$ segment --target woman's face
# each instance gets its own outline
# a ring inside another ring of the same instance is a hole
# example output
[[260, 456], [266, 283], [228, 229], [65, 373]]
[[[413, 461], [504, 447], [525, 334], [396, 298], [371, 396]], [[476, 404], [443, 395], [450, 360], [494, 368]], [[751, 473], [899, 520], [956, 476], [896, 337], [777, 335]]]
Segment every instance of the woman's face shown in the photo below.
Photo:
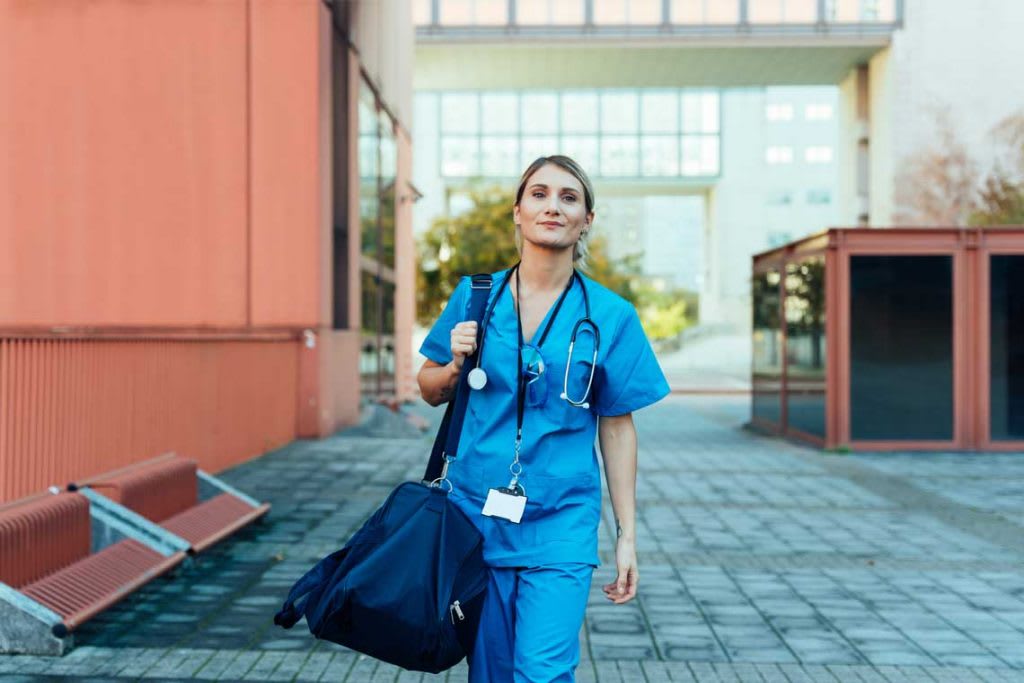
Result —
[[543, 248], [556, 249], [572, 248], [579, 238], [581, 232], [588, 229], [594, 213], [586, 211], [583, 185], [574, 175], [554, 164], [545, 164], [528, 179], [519, 204], [514, 207], [514, 220], [520, 227], [523, 240]]

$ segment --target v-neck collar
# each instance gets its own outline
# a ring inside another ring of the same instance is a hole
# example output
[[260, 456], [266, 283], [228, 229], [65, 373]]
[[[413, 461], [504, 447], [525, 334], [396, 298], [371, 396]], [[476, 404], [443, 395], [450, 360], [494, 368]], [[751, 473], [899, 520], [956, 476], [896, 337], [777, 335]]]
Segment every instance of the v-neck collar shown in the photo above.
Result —
[[[568, 290], [571, 290], [573, 282], [575, 278], [575, 269], [570, 275], [569, 282], [564, 286], [563, 291], [559, 293], [549, 307], [545, 315], [532, 333], [530, 340], [523, 339], [523, 343], [527, 345], [534, 346], [534, 339], [544, 330], [550, 325], [549, 320], [558, 306], [560, 299], [568, 297]], [[508, 286], [510, 301], [512, 305], [512, 314], [518, 318], [517, 306], [518, 296], [518, 290], [513, 296], [512, 289], [512, 281], [510, 280]], [[506, 277], [510, 278], [514, 278], [516, 268], [514, 267], [507, 270]]]

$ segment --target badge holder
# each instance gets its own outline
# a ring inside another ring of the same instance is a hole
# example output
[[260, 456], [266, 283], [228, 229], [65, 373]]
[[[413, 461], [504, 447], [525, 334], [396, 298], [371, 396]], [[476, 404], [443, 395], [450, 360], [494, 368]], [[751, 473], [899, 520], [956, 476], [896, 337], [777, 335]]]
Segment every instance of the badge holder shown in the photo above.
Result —
[[519, 440], [517, 439], [515, 450], [515, 459], [509, 468], [512, 474], [512, 479], [507, 487], [495, 488], [490, 488], [482, 512], [483, 516], [498, 517], [517, 524], [521, 522], [527, 501], [525, 490], [518, 480], [523, 468], [519, 462]]

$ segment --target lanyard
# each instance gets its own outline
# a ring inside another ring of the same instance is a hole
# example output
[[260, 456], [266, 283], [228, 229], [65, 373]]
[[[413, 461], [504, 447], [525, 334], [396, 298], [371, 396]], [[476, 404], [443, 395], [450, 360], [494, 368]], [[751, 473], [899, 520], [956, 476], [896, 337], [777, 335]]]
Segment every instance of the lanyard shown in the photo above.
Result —
[[[516, 437], [514, 447], [514, 459], [510, 469], [513, 475], [513, 479], [510, 488], [514, 488], [522, 471], [519, 460], [525, 405], [525, 380], [522, 365], [522, 353], [524, 342], [521, 313], [521, 290], [519, 274], [519, 264], [515, 265], [516, 289], [515, 305], [517, 318], [518, 335], [517, 356], [517, 422]], [[539, 351], [576, 277], [574, 270], [561, 294], [544, 329], [540, 331], [541, 335], [536, 347]]]

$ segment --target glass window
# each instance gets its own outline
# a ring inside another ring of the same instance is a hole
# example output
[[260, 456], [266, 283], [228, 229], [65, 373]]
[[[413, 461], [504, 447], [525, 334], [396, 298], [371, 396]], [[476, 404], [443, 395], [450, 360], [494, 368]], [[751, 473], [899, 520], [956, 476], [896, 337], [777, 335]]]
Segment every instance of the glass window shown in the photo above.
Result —
[[770, 121], [788, 121], [793, 119], [793, 108], [792, 104], [782, 103], [770, 103], [765, 105], [765, 118]]
[[720, 169], [719, 165], [720, 155], [720, 141], [718, 137], [705, 136], [700, 139], [700, 171], [702, 175], [717, 175]]
[[500, 25], [508, 23], [508, 0], [475, 0], [474, 5], [474, 23], [478, 25]]
[[584, 0], [516, 0], [516, 22], [525, 25], [564, 25], [583, 24], [585, 19], [585, 9]]
[[605, 92], [600, 95], [601, 129], [602, 134], [613, 133], [636, 133], [638, 128], [638, 113], [639, 101], [636, 92]]
[[855, 255], [850, 257], [850, 413], [851, 435], [854, 440], [950, 440], [953, 436], [953, 268], [951, 255], [881, 256]]
[[783, 13], [783, 21], [786, 23], [802, 23], [811, 24], [817, 22], [817, 0], [784, 0]]
[[471, 25], [473, 23], [473, 4], [472, 0], [437, 0], [440, 4], [439, 11], [440, 23], [446, 25]]
[[413, 0], [414, 24], [417, 25], [427, 25], [431, 24], [432, 18], [431, 14], [432, 8], [432, 0]]
[[364, 83], [361, 88], [358, 108], [359, 116], [359, 149], [358, 153], [361, 253], [376, 261], [379, 242], [379, 229], [380, 207], [379, 203], [380, 163], [381, 144], [378, 115], [375, 100], [372, 92]]
[[705, 93], [683, 92], [682, 97], [682, 131], [689, 133], [713, 133], [718, 131], [718, 93]]
[[791, 147], [783, 146], [770, 146], [765, 149], [765, 161], [769, 164], [787, 164], [792, 162], [793, 158], [793, 151]]
[[671, 23], [679, 25], [701, 25], [706, 23], [704, 8], [704, 0], [671, 0], [670, 9], [670, 19]]
[[643, 133], [677, 133], [679, 129], [679, 96], [677, 92], [644, 92], [641, 96], [641, 118], [642, 122], [641, 129]]
[[784, 13], [785, 0], [748, 0], [748, 20], [752, 23], [783, 23]]
[[787, 361], [786, 376], [787, 428], [825, 438], [825, 367], [826, 355], [825, 322], [825, 260], [823, 256], [816, 256], [786, 265], [784, 312], [787, 335], [786, 346]]
[[680, 171], [679, 164], [679, 137], [674, 135], [644, 135], [641, 140], [641, 151], [642, 175], [650, 177], [665, 176], [678, 176]]
[[639, 176], [639, 160], [638, 141], [635, 136], [603, 136], [601, 140], [601, 174], [605, 176]]
[[739, 2], [724, 2], [720, 0], [703, 0], [704, 8], [704, 22], [710, 24], [734, 24], [739, 22]]
[[564, 133], [597, 133], [599, 129], [598, 111], [599, 113], [598, 94], [591, 92], [563, 93], [561, 100], [561, 128]]
[[630, 24], [649, 25], [660, 24], [662, 21], [662, 0], [629, 0], [629, 20]]
[[481, 112], [481, 132], [486, 133], [516, 133], [518, 129], [518, 121], [517, 117], [519, 104], [517, 95], [512, 93], [483, 93], [480, 100]]
[[768, 193], [766, 201], [766, 204], [770, 206], [790, 206], [793, 202], [793, 195], [792, 191], [786, 190], [773, 190]]
[[782, 345], [780, 306], [780, 272], [774, 269], [763, 273], [755, 274], [752, 283], [752, 307], [753, 313], [752, 336], [752, 413], [755, 418], [781, 427], [781, 401]]
[[992, 440], [1024, 440], [1024, 255], [992, 255], [990, 262], [990, 335], [990, 428]]
[[805, 106], [805, 119], [813, 121], [819, 121], [830, 120], [833, 115], [833, 107], [829, 104], [810, 104]]
[[[577, 90], [560, 94], [548, 91], [456, 92], [438, 93], [442, 133], [440, 147], [442, 177], [490, 176], [507, 177], [511, 166], [520, 169], [540, 156], [563, 152], [586, 166], [594, 176], [645, 177], [715, 176], [720, 172], [719, 95], [715, 91], [664, 89], [642, 90]], [[522, 136], [517, 148], [513, 148], [512, 138]]]
[[549, 156], [557, 153], [560, 148], [557, 136], [523, 136], [520, 164], [520, 172], [541, 156]]
[[810, 205], [827, 205], [831, 203], [831, 194], [830, 190], [824, 189], [812, 189], [807, 191], [807, 203]]
[[600, 24], [617, 24], [622, 25], [628, 23], [628, 0], [593, 0], [593, 18], [595, 23]]
[[683, 175], [688, 176], [698, 176], [702, 175], [702, 141], [700, 137], [694, 136], [684, 136], [682, 148], [682, 167]]
[[558, 114], [558, 95], [553, 93], [542, 93], [538, 94], [524, 93], [521, 97], [521, 128], [523, 133], [527, 133], [532, 135], [558, 132], [559, 123]]
[[514, 136], [484, 136], [481, 140], [482, 174], [486, 176], [517, 176], [521, 171], [519, 164], [519, 155], [518, 138]]
[[441, 97], [441, 125], [443, 133], [469, 134], [479, 132], [479, 97], [477, 93], [444, 93]]
[[661, 23], [661, 0], [593, 0], [593, 16], [595, 24], [643, 24], [648, 25]]
[[479, 138], [467, 136], [444, 136], [441, 141], [442, 171], [442, 176], [471, 176], [479, 174], [480, 170]]
[[598, 154], [599, 140], [598, 136], [563, 136], [561, 140], [560, 152], [573, 158], [586, 169], [597, 169], [599, 158]]
[[833, 151], [831, 147], [825, 146], [812, 146], [805, 149], [805, 161], [809, 163], [815, 163], [819, 164], [824, 163], [831, 163], [833, 156]]

